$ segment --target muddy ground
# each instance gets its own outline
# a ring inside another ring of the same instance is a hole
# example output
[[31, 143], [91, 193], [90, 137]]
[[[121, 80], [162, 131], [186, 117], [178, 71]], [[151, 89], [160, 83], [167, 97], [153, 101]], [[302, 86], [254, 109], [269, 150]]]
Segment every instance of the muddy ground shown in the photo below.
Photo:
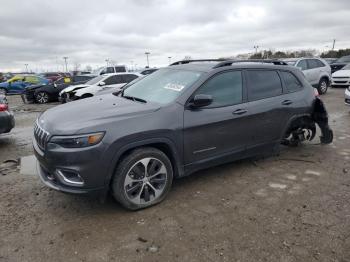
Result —
[[[0, 261], [209, 261], [340, 261], [350, 261], [350, 108], [343, 104], [344, 89], [332, 89], [321, 98], [326, 102], [331, 118], [330, 122], [335, 134], [334, 144], [321, 146], [318, 139], [297, 148], [283, 147], [280, 155], [254, 161], [246, 160], [209, 169], [175, 181], [172, 191], [166, 200], [155, 207], [136, 212], [126, 211], [110, 197], [104, 205], [94, 198], [68, 195], [48, 189], [33, 175], [21, 175], [15, 163], [0, 174]], [[56, 105], [24, 105], [19, 98], [13, 96], [8, 99], [16, 117], [16, 128], [9, 134], [0, 136], [0, 164], [7, 160], [32, 155], [31, 141], [33, 122], [40, 112]]]

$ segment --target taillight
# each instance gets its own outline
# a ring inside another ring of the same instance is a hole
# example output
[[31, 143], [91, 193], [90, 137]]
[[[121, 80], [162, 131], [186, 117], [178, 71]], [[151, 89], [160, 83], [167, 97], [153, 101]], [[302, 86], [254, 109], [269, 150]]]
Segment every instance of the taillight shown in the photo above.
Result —
[[319, 93], [317, 89], [315, 87], [314, 90], [315, 97], [318, 97], [319, 95]]
[[5, 111], [9, 110], [8, 109], [8, 105], [6, 104], [0, 104], [0, 112]]

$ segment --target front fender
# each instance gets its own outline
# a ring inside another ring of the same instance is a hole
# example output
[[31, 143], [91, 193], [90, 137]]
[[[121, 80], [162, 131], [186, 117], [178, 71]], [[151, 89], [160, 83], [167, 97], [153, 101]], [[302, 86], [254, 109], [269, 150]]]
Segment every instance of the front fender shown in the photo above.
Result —
[[174, 173], [178, 176], [183, 176], [184, 171], [181, 158], [177, 148], [175, 144], [171, 139], [164, 137], [157, 138], [153, 138], [145, 139], [126, 144], [114, 150], [113, 158], [108, 167], [108, 170], [105, 182], [105, 185], [108, 185], [114, 174], [117, 167], [117, 164], [125, 152], [139, 147], [150, 146], [157, 144], [164, 144], [168, 146], [171, 151], [172, 156], [174, 160]]

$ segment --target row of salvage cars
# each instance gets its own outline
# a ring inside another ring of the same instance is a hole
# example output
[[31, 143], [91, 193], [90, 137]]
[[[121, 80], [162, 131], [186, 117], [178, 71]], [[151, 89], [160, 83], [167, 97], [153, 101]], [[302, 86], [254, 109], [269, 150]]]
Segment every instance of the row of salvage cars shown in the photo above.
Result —
[[22, 94], [23, 101], [27, 103], [37, 103], [42, 104], [50, 102], [59, 101], [63, 103], [86, 98], [108, 91], [109, 92], [119, 91], [124, 86], [128, 83], [136, 79], [144, 77], [144, 76], [157, 70], [153, 69], [151, 70], [146, 70], [138, 72], [131, 72], [109, 73], [96, 76], [97, 75], [79, 75], [71, 77], [63, 77], [52, 83], [41, 85], [42, 84], [28, 86]]

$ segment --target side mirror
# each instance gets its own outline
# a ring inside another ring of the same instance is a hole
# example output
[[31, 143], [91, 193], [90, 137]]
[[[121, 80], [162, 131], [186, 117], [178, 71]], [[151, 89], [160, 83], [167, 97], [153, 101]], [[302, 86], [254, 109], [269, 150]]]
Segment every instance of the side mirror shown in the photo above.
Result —
[[190, 103], [190, 107], [193, 108], [198, 108], [210, 105], [212, 103], [213, 99], [211, 95], [197, 94]]
[[105, 81], [104, 83], [103, 81], [99, 83], [99, 86], [105, 86]]
[[299, 68], [302, 72], [303, 70], [303, 68], [299, 66], [296, 67]]

